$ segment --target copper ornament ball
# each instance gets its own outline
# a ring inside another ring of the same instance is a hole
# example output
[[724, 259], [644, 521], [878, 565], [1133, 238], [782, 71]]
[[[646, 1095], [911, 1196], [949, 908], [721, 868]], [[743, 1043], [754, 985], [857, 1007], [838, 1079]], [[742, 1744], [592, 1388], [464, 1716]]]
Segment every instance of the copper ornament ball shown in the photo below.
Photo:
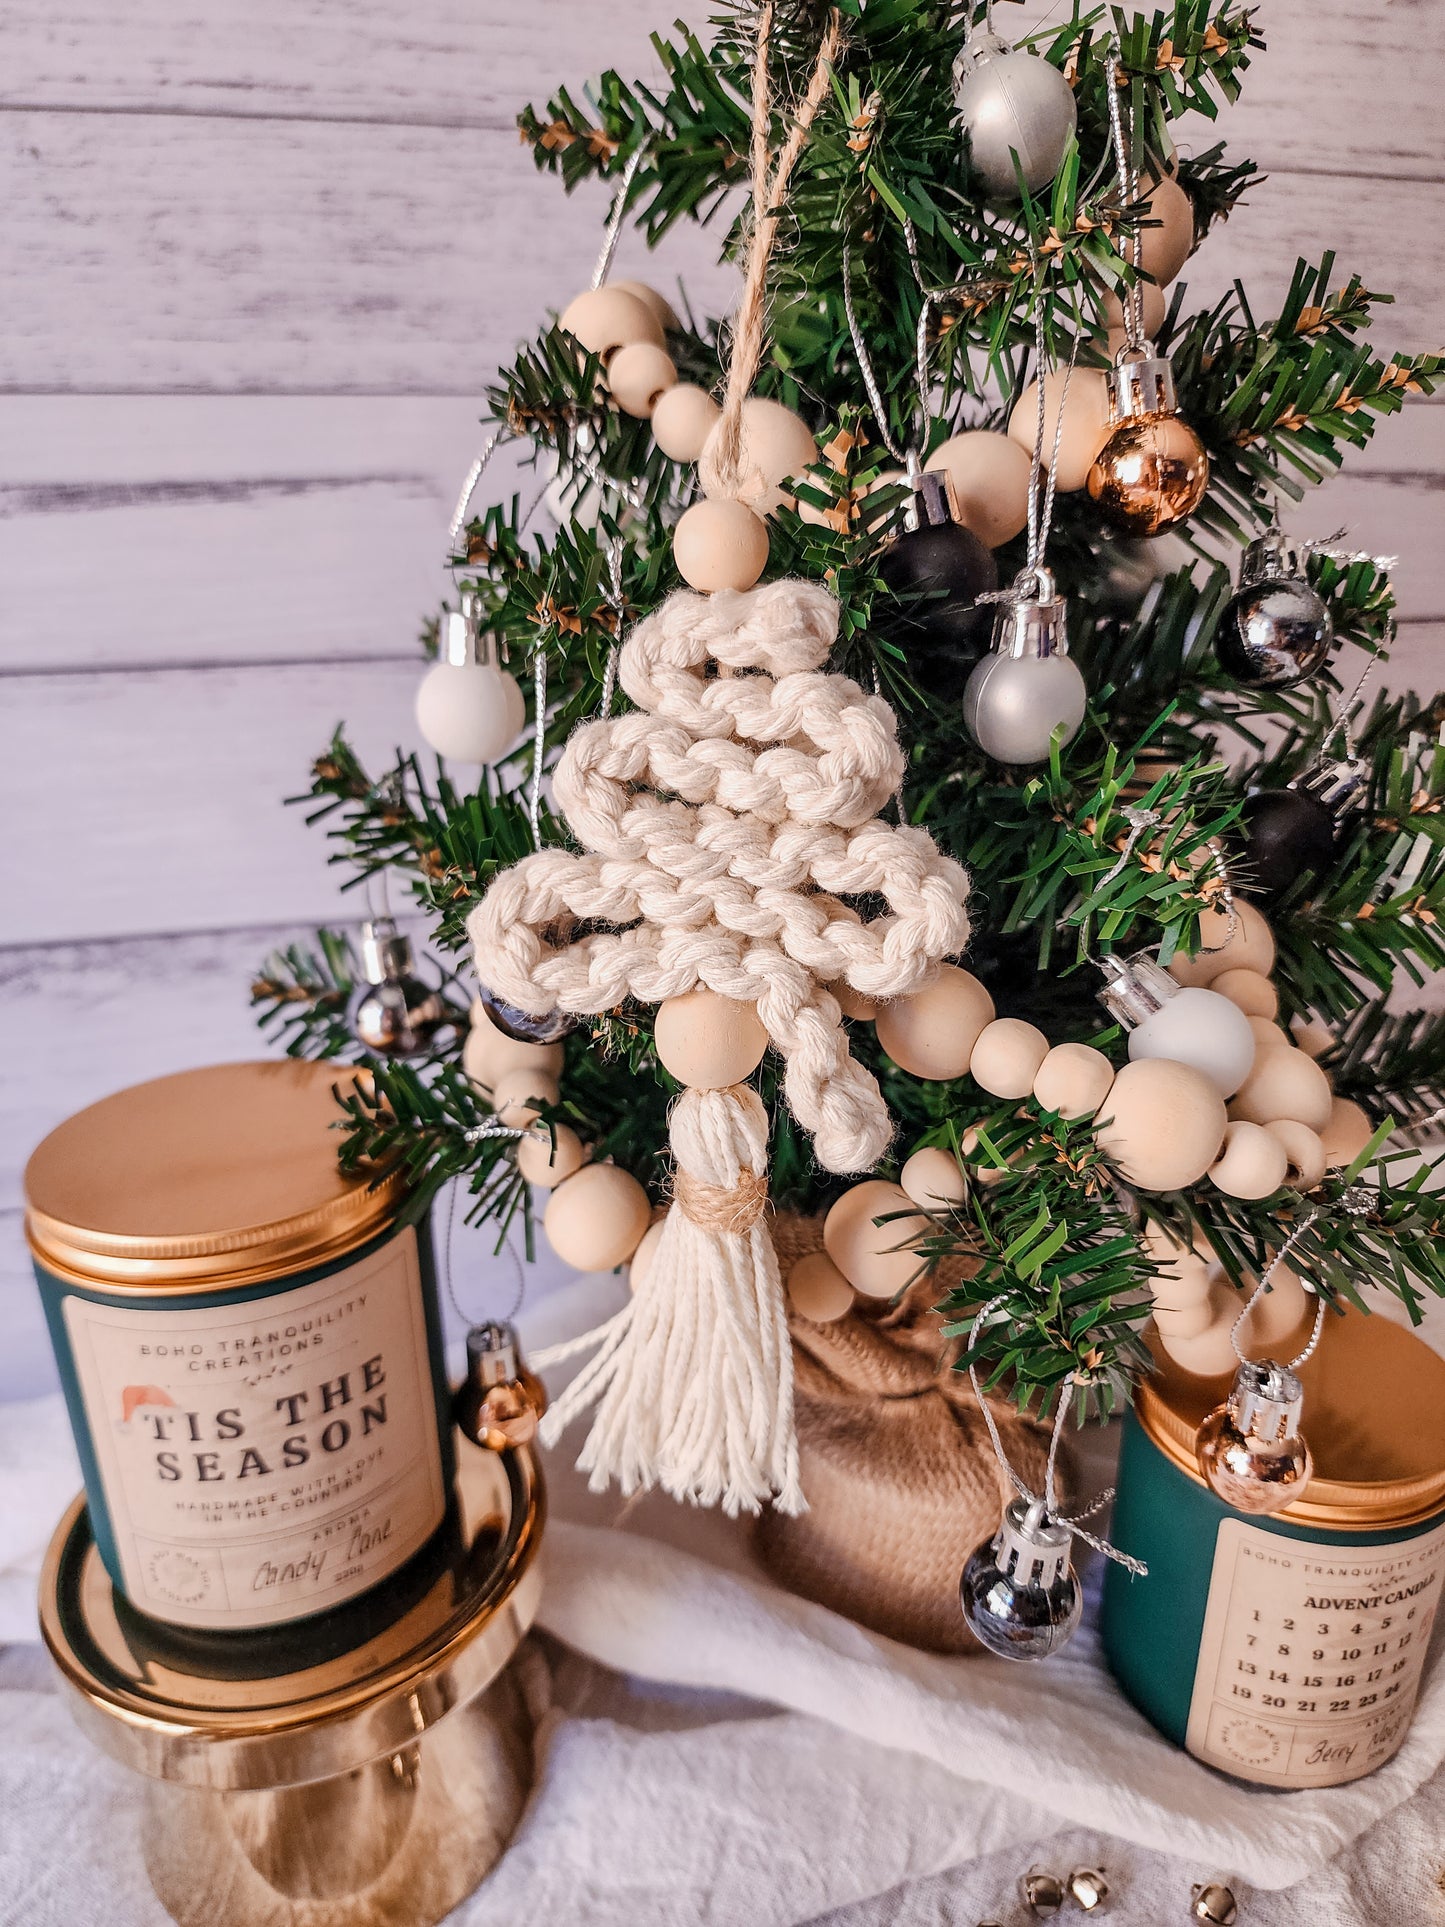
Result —
[[1180, 524], [1198, 508], [1207, 490], [1209, 474], [1208, 456], [1193, 429], [1173, 415], [1155, 418], [1125, 420], [1112, 433], [1089, 470], [1087, 489], [1107, 523], [1123, 535], [1150, 538]]

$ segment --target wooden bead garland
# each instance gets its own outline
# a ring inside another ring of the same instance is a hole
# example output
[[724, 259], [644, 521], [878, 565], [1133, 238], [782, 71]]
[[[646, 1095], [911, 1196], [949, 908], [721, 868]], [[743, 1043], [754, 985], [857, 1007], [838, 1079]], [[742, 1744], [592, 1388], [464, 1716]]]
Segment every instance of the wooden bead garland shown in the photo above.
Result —
[[795, 498], [779, 485], [804, 471], [817, 460], [818, 450], [812, 431], [796, 412], [775, 400], [753, 396], [743, 404], [737, 481], [732, 482], [720, 472], [719, 425], [711, 432], [698, 461], [698, 479], [707, 497], [739, 500], [762, 516], [784, 505], [792, 506]]
[[903, 1164], [899, 1178], [900, 1186], [912, 1201], [927, 1210], [946, 1210], [963, 1202], [967, 1194], [967, 1183], [958, 1161], [940, 1147], [926, 1147], [913, 1153]]
[[[1063, 428], [1059, 435], [1055, 474], [1055, 487], [1063, 493], [1083, 490], [1092, 464], [1112, 431], [1107, 379], [1101, 370], [1075, 368], [1068, 379], [1066, 395], [1063, 371], [1047, 372], [1044, 383], [1045, 407], [1044, 451], [1046, 462], [1053, 458], [1061, 398], [1063, 403]], [[1035, 381], [1027, 385], [1009, 417], [1008, 436], [1032, 457], [1038, 426], [1038, 389]]]
[[1216, 993], [1225, 996], [1249, 1016], [1256, 1016], [1273, 1021], [1277, 1018], [1279, 1003], [1278, 993], [1270, 979], [1256, 970], [1234, 967], [1221, 972], [1208, 986]]
[[538, 1045], [509, 1037], [494, 1025], [481, 1002], [477, 999], [471, 1009], [471, 1027], [463, 1049], [463, 1068], [474, 1084], [485, 1093], [491, 1092], [499, 1079], [514, 1071], [526, 1071], [555, 1079], [561, 1071], [564, 1051], [560, 1043]]
[[741, 1083], [757, 1069], [767, 1049], [769, 1035], [752, 1007], [703, 988], [664, 1001], [657, 1010], [654, 1040], [659, 1060], [678, 1082], [700, 1089], [717, 1090]]
[[1293, 1119], [1275, 1119], [1262, 1127], [1281, 1144], [1287, 1159], [1286, 1184], [1303, 1191], [1311, 1190], [1322, 1181], [1328, 1166], [1324, 1144], [1318, 1133], [1306, 1125]]
[[1368, 1116], [1358, 1104], [1351, 1100], [1336, 1097], [1332, 1099], [1329, 1116], [1319, 1133], [1328, 1168], [1343, 1168], [1352, 1163], [1370, 1140], [1374, 1128]]
[[844, 1192], [828, 1211], [824, 1224], [824, 1250], [850, 1285], [863, 1296], [887, 1299], [896, 1296], [919, 1273], [923, 1261], [907, 1246], [923, 1226], [916, 1206], [901, 1186], [881, 1179], [868, 1179]]
[[1215, 978], [1229, 970], [1248, 969], [1268, 977], [1275, 962], [1275, 942], [1264, 916], [1248, 901], [1236, 899], [1233, 929], [1227, 912], [1208, 908], [1199, 919], [1199, 952], [1191, 958], [1177, 952], [1169, 966], [1170, 972], [1182, 985], [1212, 987]]
[[796, 1314], [815, 1323], [832, 1323], [847, 1314], [854, 1302], [854, 1289], [826, 1252], [808, 1253], [792, 1266], [785, 1281], [785, 1289], [791, 1307]]
[[1288, 1167], [1288, 1158], [1284, 1145], [1262, 1125], [1236, 1119], [1227, 1125], [1219, 1154], [1209, 1169], [1210, 1182], [1227, 1195], [1246, 1200], [1255, 1200], [1270, 1196], [1284, 1184]]
[[1231, 1116], [1262, 1125], [1279, 1119], [1291, 1119], [1323, 1132], [1331, 1117], [1332, 1095], [1327, 1077], [1318, 1064], [1302, 1052], [1286, 1044], [1283, 1048], [1260, 1051], [1253, 1069], [1231, 1102]]
[[749, 589], [757, 583], [767, 565], [769, 541], [765, 524], [753, 510], [736, 500], [705, 498], [688, 507], [672, 532], [674, 561], [683, 580], [700, 593]]
[[1042, 1108], [1070, 1120], [1090, 1117], [1097, 1113], [1114, 1081], [1115, 1067], [1104, 1054], [1090, 1046], [1075, 1042], [1067, 1042], [1050, 1049], [1038, 1068], [1033, 1085], [1033, 1096]]
[[511, 1069], [497, 1077], [491, 1093], [493, 1108], [500, 1121], [509, 1128], [526, 1128], [536, 1119], [542, 1109], [557, 1102], [560, 1095], [558, 1079], [544, 1072], [525, 1069]]
[[604, 285], [578, 295], [561, 314], [559, 326], [575, 336], [584, 349], [599, 356], [605, 369], [620, 348], [636, 343], [650, 343], [660, 349], [664, 347], [664, 330], [649, 305], [637, 296], [616, 285]]
[[677, 384], [677, 369], [666, 350], [649, 342], [634, 342], [618, 348], [607, 366], [607, 385], [613, 398], [624, 412], [640, 419], [650, 419], [659, 398]]
[[1131, 1060], [1117, 1074], [1095, 1132], [1096, 1142], [1127, 1182], [1146, 1192], [1174, 1191], [1198, 1182], [1214, 1162], [1224, 1137], [1227, 1118], [1224, 1101], [1211, 1081], [1195, 1068], [1160, 1058]]
[[875, 1025], [879, 1043], [895, 1064], [910, 1074], [933, 1082], [961, 1076], [968, 1068], [976, 1040], [995, 1015], [992, 997], [975, 976], [957, 966], [943, 965], [931, 982], [909, 997], [879, 1007]]
[[1195, 242], [1194, 210], [1188, 195], [1171, 176], [1166, 175], [1155, 184], [1143, 209], [1144, 224], [1139, 229], [1139, 267], [1162, 288], [1176, 278], [1193, 250]]
[[960, 521], [989, 548], [996, 548], [1019, 534], [1027, 523], [1032, 443], [1027, 451], [1008, 435], [986, 430], [969, 430], [947, 439], [927, 457], [926, 470], [947, 472], [952, 482]]
[[1049, 1050], [1048, 1039], [1037, 1027], [1018, 1019], [1005, 1018], [994, 1020], [983, 1029], [974, 1045], [968, 1070], [975, 1082], [992, 1095], [1006, 1099], [1022, 1098], [1031, 1094], [1036, 1076]]
[[646, 1192], [634, 1177], [613, 1164], [588, 1164], [553, 1191], [545, 1213], [544, 1226], [549, 1242], [564, 1262], [585, 1273], [614, 1269], [634, 1254], [648, 1229], [652, 1210]]
[[544, 1126], [536, 1127], [518, 1143], [516, 1156], [518, 1172], [526, 1182], [541, 1189], [554, 1189], [578, 1171], [586, 1161], [587, 1153], [577, 1133], [568, 1126], [559, 1124], [550, 1129]]
[[677, 383], [657, 398], [653, 405], [651, 419], [653, 439], [670, 459], [681, 462], [696, 462], [721, 414], [720, 406], [706, 390], [689, 383]]

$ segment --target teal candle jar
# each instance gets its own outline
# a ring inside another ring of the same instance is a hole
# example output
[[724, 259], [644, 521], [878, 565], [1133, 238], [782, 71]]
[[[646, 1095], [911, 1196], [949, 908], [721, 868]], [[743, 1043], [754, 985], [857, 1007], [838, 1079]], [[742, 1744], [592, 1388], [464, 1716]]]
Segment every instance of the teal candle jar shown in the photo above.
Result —
[[143, 1614], [178, 1627], [223, 1634], [269, 1628], [334, 1610], [386, 1583], [433, 1540], [446, 1514], [453, 1470], [436, 1288], [427, 1226], [399, 1223], [404, 1191], [396, 1178], [374, 1185], [338, 1169], [334, 1087], [356, 1073], [334, 1065], [290, 1061], [226, 1065], [157, 1079], [96, 1103], [61, 1125], [37, 1148], [26, 1171], [27, 1235], [80, 1457], [95, 1545], [118, 1591]]
[[1206, 1485], [1194, 1455], [1197, 1426], [1226, 1395], [1229, 1380], [1194, 1378], [1162, 1358], [1125, 1423], [1111, 1540], [1150, 1568], [1142, 1580], [1110, 1563], [1105, 1580], [1102, 1629], [1106, 1658], [1125, 1693], [1156, 1727], [1202, 1761], [1237, 1778], [1278, 1788], [1324, 1787], [1362, 1777], [1393, 1756], [1409, 1727], [1445, 1574], [1445, 1360], [1414, 1335], [1378, 1317], [1351, 1310], [1327, 1319], [1320, 1348], [1299, 1371], [1305, 1394], [1301, 1429], [1314, 1455], [1315, 1473], [1301, 1498], [1273, 1518], [1233, 1513]]

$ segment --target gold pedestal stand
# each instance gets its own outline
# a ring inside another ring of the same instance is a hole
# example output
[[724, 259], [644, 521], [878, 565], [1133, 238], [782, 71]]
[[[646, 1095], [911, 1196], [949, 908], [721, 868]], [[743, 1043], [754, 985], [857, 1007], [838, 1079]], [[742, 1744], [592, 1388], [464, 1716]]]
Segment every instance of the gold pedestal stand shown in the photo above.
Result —
[[144, 1856], [157, 1895], [180, 1927], [431, 1927], [471, 1891], [498, 1860], [520, 1816], [533, 1777], [531, 1721], [509, 1664], [536, 1611], [543, 1498], [539, 1475], [527, 1450], [496, 1456], [459, 1437], [456, 1509], [389, 1621], [369, 1625], [358, 1609], [266, 1635], [200, 1636], [146, 1621], [118, 1598], [92, 1541], [83, 1498], [72, 1506], [50, 1545], [41, 1581], [42, 1633], [72, 1693], [72, 1708], [90, 1739], [147, 1779]]

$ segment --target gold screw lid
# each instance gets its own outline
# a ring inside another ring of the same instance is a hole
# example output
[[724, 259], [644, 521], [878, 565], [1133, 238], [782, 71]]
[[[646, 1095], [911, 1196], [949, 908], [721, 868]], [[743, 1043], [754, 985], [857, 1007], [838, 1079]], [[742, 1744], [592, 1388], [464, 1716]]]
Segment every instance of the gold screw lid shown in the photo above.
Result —
[[398, 1173], [374, 1187], [368, 1177], [342, 1174], [337, 1162], [339, 1107], [334, 1093], [364, 1074], [337, 1064], [282, 1060], [223, 1065], [171, 1075], [123, 1090], [80, 1111], [43, 1139], [26, 1168], [27, 1237], [45, 1267], [62, 1276], [116, 1290], [214, 1289], [264, 1280], [338, 1257], [374, 1236], [395, 1215], [404, 1189]]
[[[1445, 1507], [1445, 1360], [1412, 1332], [1383, 1317], [1347, 1306], [1342, 1316], [1327, 1314], [1318, 1351], [1297, 1370], [1304, 1396], [1300, 1429], [1308, 1441], [1316, 1468], [1303, 1496], [1273, 1517], [1293, 1524], [1349, 1532], [1405, 1527], [1433, 1517]], [[1201, 1421], [1227, 1396], [1232, 1374], [1206, 1379], [1183, 1371], [1155, 1344], [1158, 1371], [1139, 1386], [1135, 1410], [1146, 1435], [1178, 1468], [1203, 1485], [1194, 1442]]]

